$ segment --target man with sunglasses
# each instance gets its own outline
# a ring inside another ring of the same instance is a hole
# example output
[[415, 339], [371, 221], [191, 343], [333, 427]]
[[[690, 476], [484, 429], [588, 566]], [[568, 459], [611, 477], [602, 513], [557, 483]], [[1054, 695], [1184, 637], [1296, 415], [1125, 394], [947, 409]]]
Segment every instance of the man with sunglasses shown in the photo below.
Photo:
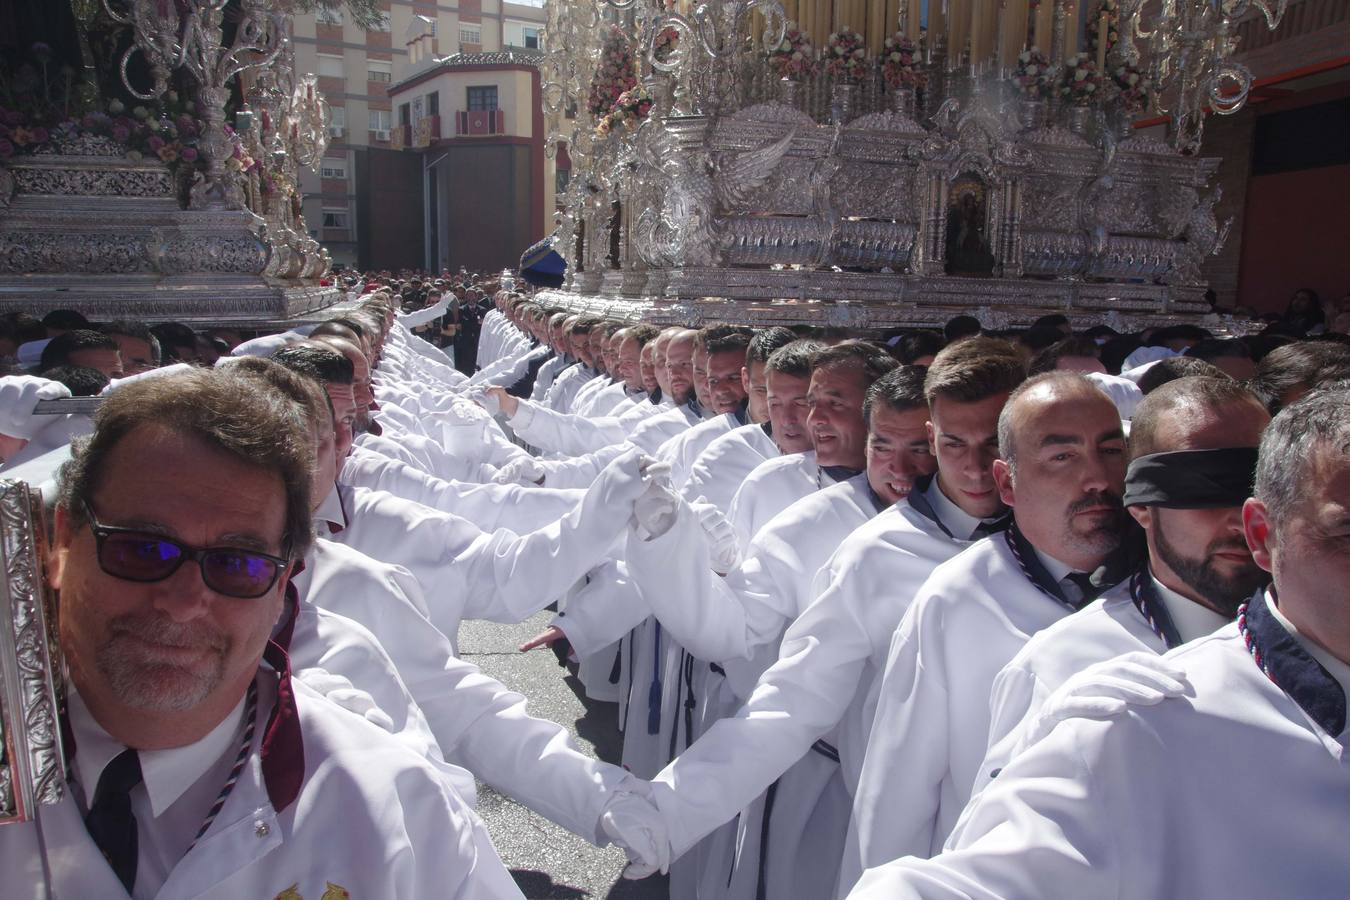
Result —
[[0, 867], [6, 874], [5, 896], [162, 897], [318, 896], [334, 888], [356, 896], [520, 896], [489, 842], [482, 824], [431, 767], [373, 726], [362, 722], [291, 679], [284, 646], [270, 639], [283, 608], [288, 579], [310, 542], [310, 439], [291, 403], [217, 371], [192, 371], [128, 385], [105, 400], [90, 440], [78, 444], [63, 475], [56, 517], [52, 582], [59, 590], [59, 640], [68, 665], [64, 726], [71, 784], [59, 804], [39, 809], [36, 820], [0, 829]]

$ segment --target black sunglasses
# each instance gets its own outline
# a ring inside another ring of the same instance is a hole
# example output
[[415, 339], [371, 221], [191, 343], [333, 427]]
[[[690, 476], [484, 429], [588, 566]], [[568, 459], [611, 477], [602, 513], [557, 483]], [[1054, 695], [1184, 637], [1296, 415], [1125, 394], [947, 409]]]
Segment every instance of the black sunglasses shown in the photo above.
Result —
[[101, 525], [86, 500], [81, 502], [96, 543], [97, 559], [101, 569], [108, 575], [133, 582], [150, 583], [165, 580], [174, 574], [186, 560], [198, 563], [204, 584], [213, 591], [232, 598], [251, 599], [261, 597], [271, 589], [288, 562], [287, 558], [235, 547], [196, 548], [170, 538], [135, 529]]

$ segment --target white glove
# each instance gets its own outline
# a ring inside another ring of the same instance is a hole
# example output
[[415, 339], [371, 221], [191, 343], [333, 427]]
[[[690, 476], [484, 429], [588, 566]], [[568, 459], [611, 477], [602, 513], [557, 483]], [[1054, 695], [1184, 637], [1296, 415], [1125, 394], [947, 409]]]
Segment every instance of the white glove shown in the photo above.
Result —
[[299, 670], [296, 674], [305, 684], [325, 696], [328, 700], [345, 709], [358, 715], [387, 732], [394, 733], [396, 729], [392, 718], [378, 707], [377, 703], [369, 693], [356, 687], [344, 676], [330, 672], [323, 668], [314, 667]]
[[0, 378], [0, 434], [25, 440], [31, 439], [49, 417], [35, 417], [32, 413], [40, 400], [67, 398], [71, 396], [70, 390], [61, 383], [34, 376], [18, 375]]
[[631, 448], [613, 459], [601, 470], [587, 490], [587, 505], [596, 505], [605, 510], [607, 516], [621, 516], [632, 511], [633, 504], [644, 492], [646, 481], [642, 474], [643, 462], [648, 459], [636, 448]]
[[493, 482], [499, 484], [513, 484], [536, 485], [546, 476], [547, 472], [543, 465], [532, 457], [520, 456], [506, 463], [492, 478]]
[[630, 862], [624, 872], [624, 878], [635, 880], [647, 877], [657, 872], [668, 873], [672, 852], [666, 826], [659, 810], [653, 803], [627, 791], [616, 791], [611, 796], [600, 819], [601, 827], [606, 836], [627, 853]]
[[1094, 665], [1071, 677], [1047, 700], [1037, 717], [1030, 724], [1020, 750], [1031, 746], [1050, 733], [1059, 722], [1071, 718], [1105, 719], [1119, 715], [1132, 706], [1153, 706], [1168, 698], [1184, 696], [1191, 688], [1183, 669], [1155, 654], [1137, 651]]
[[471, 399], [486, 410], [489, 415], [495, 417], [502, 413], [501, 405], [496, 394], [484, 388], [476, 390], [469, 394]]
[[[641, 495], [637, 497], [633, 505], [632, 523], [640, 538], [646, 542], [666, 534], [674, 524], [683, 501], [669, 485], [669, 479], [659, 473], [652, 478], [644, 478], [645, 488]], [[647, 468], [649, 473], [662, 464], [653, 464]]]
[[739, 564], [741, 556], [740, 547], [734, 529], [726, 517], [716, 506], [708, 502], [704, 496], [700, 496], [690, 504], [708, 539], [710, 565], [715, 572], [724, 575], [732, 570]]

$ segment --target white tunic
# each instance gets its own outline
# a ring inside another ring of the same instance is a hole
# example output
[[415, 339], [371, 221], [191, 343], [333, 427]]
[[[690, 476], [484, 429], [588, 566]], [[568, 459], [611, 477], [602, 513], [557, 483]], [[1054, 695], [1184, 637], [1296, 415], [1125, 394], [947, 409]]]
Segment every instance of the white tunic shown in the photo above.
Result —
[[517, 485], [477, 484], [441, 479], [406, 463], [356, 446], [340, 471], [339, 482], [345, 485], [389, 492], [410, 501], [467, 519], [485, 531], [508, 528], [519, 533], [532, 531], [556, 521], [572, 511], [585, 495], [581, 489], [556, 489]]
[[[354, 897], [521, 898], [520, 892], [493, 849], [484, 826], [428, 764], [377, 727], [333, 705], [299, 681], [292, 682], [304, 745], [303, 780], [298, 797], [280, 813], [274, 809], [265, 784], [258, 751], [277, 692], [274, 675], [260, 672], [257, 720], [250, 756], [210, 830], [172, 868], [157, 891], [149, 884], [135, 893], [136, 898], [226, 900], [281, 897], [286, 891], [317, 900], [327, 891], [343, 891]], [[54, 898], [124, 898], [128, 895], [85, 828], [76, 792], [70, 790], [58, 805], [40, 808], [36, 820], [0, 828], [0, 864], [6, 900], [48, 900]], [[232, 738], [224, 755], [208, 763], [200, 821], [228, 774], [238, 748]], [[136, 818], [141, 831], [153, 829], [159, 821], [146, 810]], [[133, 809], [147, 802], [144, 784], [131, 791]]]
[[[1102, 720], [1073, 719], [1059, 723], [1048, 736], [1016, 758], [973, 804], [953, 840], [959, 848], [929, 860], [904, 858], [868, 872], [849, 897], [861, 900], [904, 898], [1112, 898], [1221, 897], [1230, 900], [1343, 896], [1350, 879], [1350, 857], [1343, 845], [1350, 828], [1350, 785], [1345, 762], [1345, 687], [1311, 666], [1308, 653], [1291, 652], [1292, 637], [1279, 652], [1267, 641], [1262, 647], [1268, 665], [1276, 658], [1274, 682], [1256, 665], [1235, 624], [1169, 652], [1166, 659], [1183, 669], [1190, 686], [1188, 694]], [[1325, 712], [1339, 707], [1343, 719], [1333, 724]]]
[[[1166, 653], [1167, 645], [1149, 624], [1132, 598], [1131, 579], [1127, 579], [1078, 612], [1035, 634], [995, 678], [990, 695], [991, 720], [986, 754], [973, 787], [978, 794], [1025, 744], [1029, 730], [1050, 695], [1075, 674], [1091, 665], [1130, 652]], [[1171, 592], [1153, 580], [1154, 595], [1164, 601], [1184, 643], [1222, 627], [1228, 621], [1216, 613]], [[1193, 609], [1198, 615], [1188, 619], [1170, 613], [1175, 602]]]
[[725, 513], [729, 513], [734, 495], [749, 474], [762, 462], [780, 456], [780, 451], [762, 424], [752, 424], [737, 428], [712, 440], [706, 449], [697, 456], [691, 465], [682, 492], [687, 499], [692, 500], [702, 497]]
[[763, 674], [749, 699], [736, 715], [720, 721], [658, 776], [652, 787], [678, 854], [750, 803], [842, 721], [836, 740], [846, 785], [852, 790], [860, 768], [871, 716], [866, 715], [870, 681], [884, 661], [889, 639], [916, 589], [938, 563], [952, 556], [963, 546], [903, 502], [871, 519], [845, 539], [818, 578], [824, 588], [785, 633], [778, 661]]
[[835, 482], [817, 465], [815, 451], [811, 450], [803, 453], [791, 454], [766, 460], [747, 476], [734, 496], [728, 515], [741, 547], [745, 548], [768, 521], [799, 499]]
[[862, 772], [854, 800], [854, 820], [862, 866], [846, 854], [839, 884], [846, 891], [864, 868], [906, 855], [928, 856], [938, 852], [970, 795], [988, 741], [991, 690], [997, 673], [1012, 659], [1032, 635], [1065, 617], [1072, 608], [1041, 591], [1024, 573], [1004, 534], [980, 541], [934, 570], [921, 589], [894, 635], [880, 688]]
[[[396, 670], [398, 684], [390, 682], [383, 660], [364, 654], [335, 654], [327, 628], [306, 636], [299, 622], [291, 644], [292, 666], [317, 666], [346, 677], [356, 686], [371, 693], [385, 712], [395, 719], [396, 731], [415, 729], [421, 717], [447, 760], [468, 770], [488, 784], [593, 843], [605, 841], [597, 823], [612, 790], [631, 779], [623, 770], [580, 753], [562, 725], [527, 715], [525, 698], [453, 655], [449, 642], [417, 608], [422, 602], [414, 579], [404, 570], [376, 562], [344, 546], [320, 539], [296, 582], [304, 606], [314, 602], [369, 629]], [[417, 705], [411, 713], [385, 706], [387, 696], [396, 701], [401, 684]]]
[[607, 498], [602, 491], [593, 492], [569, 515], [548, 526], [520, 536], [504, 528], [487, 533], [466, 520], [383, 493], [337, 485], [345, 520], [339, 533], [326, 535], [375, 559], [404, 567], [413, 573], [426, 592], [432, 623], [455, 644], [461, 619], [475, 618], [518, 623], [552, 602], [595, 565], [607, 557], [608, 550], [627, 527], [627, 516], [606, 508]]

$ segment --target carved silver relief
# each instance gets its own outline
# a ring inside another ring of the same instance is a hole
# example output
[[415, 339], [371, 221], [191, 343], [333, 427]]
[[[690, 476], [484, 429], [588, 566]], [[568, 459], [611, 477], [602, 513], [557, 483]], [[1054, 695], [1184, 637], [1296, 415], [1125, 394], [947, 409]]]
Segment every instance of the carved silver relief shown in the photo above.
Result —
[[55, 610], [45, 586], [43, 550], [46, 542], [42, 528], [41, 499], [22, 482], [0, 481], [0, 549], [4, 556], [5, 587], [0, 600], [0, 823], [32, 820], [38, 806], [57, 803], [64, 793], [66, 778], [58, 714], [58, 688], [63, 678], [61, 658], [55, 631]]

